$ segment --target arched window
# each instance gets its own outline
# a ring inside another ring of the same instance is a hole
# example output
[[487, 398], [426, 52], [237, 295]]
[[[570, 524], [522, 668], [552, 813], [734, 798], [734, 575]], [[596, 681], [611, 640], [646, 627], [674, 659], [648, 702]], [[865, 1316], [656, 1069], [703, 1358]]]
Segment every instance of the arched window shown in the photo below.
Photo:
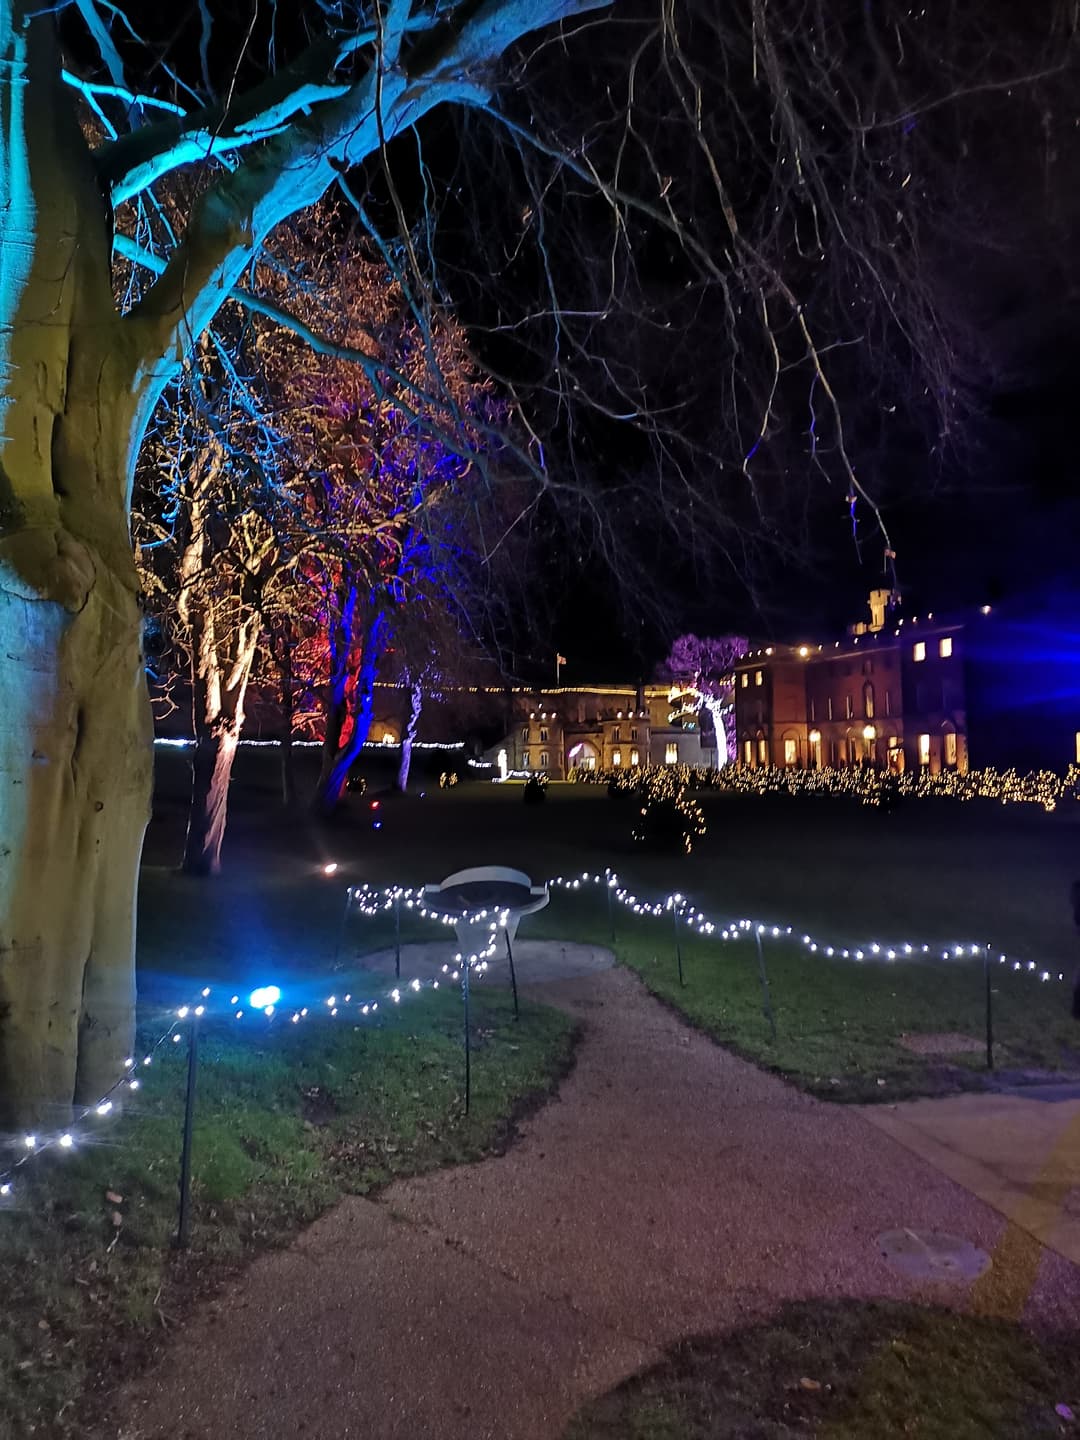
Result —
[[875, 714], [875, 704], [874, 689], [872, 684], [868, 682], [863, 686], [864, 713], [864, 717], [868, 719], [873, 719]]

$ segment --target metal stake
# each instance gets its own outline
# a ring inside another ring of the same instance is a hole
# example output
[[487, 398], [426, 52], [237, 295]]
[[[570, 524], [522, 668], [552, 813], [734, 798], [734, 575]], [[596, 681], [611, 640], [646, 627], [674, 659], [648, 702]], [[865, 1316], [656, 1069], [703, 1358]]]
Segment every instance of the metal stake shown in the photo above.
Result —
[[763, 997], [763, 1012], [769, 1023], [771, 1040], [774, 1044], [776, 1038], [776, 1029], [775, 1020], [771, 1004], [771, 998], [764, 957], [763, 948], [760, 929], [754, 929], [759, 965], [759, 972]]
[[400, 924], [400, 895], [395, 895], [394, 904], [395, 928], [395, 978], [400, 980], [401, 972], [401, 947]]
[[470, 965], [465, 959], [463, 973], [464, 1040], [465, 1062], [465, 1114], [469, 1114], [471, 1093], [471, 1059], [469, 1009], [469, 998], [470, 990], [469, 981]]
[[678, 928], [678, 910], [673, 902], [672, 909], [675, 938], [675, 944], [679, 981], [680, 987], [685, 987], [682, 959], [680, 938]]
[[518, 994], [514, 961], [509, 929], [505, 927], [504, 931], [513, 995], [515, 1022], [519, 1017], [519, 1011]]
[[332, 962], [331, 969], [336, 969], [340, 954], [345, 942], [349, 914], [353, 899], [352, 887], [348, 887], [345, 902], [343, 909], [342, 917]]
[[178, 1228], [175, 1243], [177, 1248], [185, 1249], [189, 1246], [191, 1217], [190, 1210], [190, 1187], [193, 1127], [198, 1057], [199, 1018], [192, 1015], [189, 1037], [188, 1065], [182, 1147], [180, 1164]]
[[993, 1045], [993, 1015], [992, 998], [990, 946], [986, 944], [984, 951], [985, 1018], [986, 1040], [986, 1065], [988, 1070], [992, 1070], [994, 1066]]

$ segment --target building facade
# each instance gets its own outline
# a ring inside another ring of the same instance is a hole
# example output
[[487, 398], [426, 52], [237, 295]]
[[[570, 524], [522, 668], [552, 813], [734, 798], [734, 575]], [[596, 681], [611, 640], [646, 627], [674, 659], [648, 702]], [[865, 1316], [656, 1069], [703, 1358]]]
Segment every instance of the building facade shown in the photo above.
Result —
[[973, 638], [983, 639], [988, 632], [989, 606], [971, 616], [895, 618], [887, 627], [888, 610], [880, 598], [888, 592], [875, 592], [871, 599], [871, 622], [856, 625], [844, 640], [759, 647], [735, 663], [736, 731], [739, 763], [750, 766], [817, 768], [867, 765], [899, 772], [916, 769], [967, 771], [969, 763], [969, 681], [973, 658]]
[[509, 771], [542, 773], [553, 779], [567, 779], [574, 769], [591, 770], [670, 764], [712, 765], [716, 763], [715, 739], [710, 728], [702, 729], [697, 719], [673, 718], [673, 703], [679, 689], [662, 683], [637, 686], [587, 686], [511, 690], [513, 720], [509, 734], [487, 754], [493, 759], [502, 754]]

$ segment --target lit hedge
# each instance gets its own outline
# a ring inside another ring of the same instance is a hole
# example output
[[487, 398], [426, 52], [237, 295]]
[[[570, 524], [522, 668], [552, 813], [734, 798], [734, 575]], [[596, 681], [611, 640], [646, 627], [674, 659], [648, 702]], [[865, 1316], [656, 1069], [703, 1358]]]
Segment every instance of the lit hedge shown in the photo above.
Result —
[[664, 765], [590, 771], [578, 768], [571, 771], [571, 779], [578, 783], [606, 784], [620, 791], [655, 785], [673, 791], [709, 789], [737, 794], [847, 797], [869, 805], [887, 805], [901, 798], [945, 798], [959, 800], [987, 799], [1004, 803], [1040, 804], [1049, 813], [1060, 803], [1080, 799], [1080, 767], [1071, 764], [1063, 776], [1047, 769], [1021, 774], [1014, 769], [1000, 770], [989, 768], [965, 772], [943, 771], [935, 775], [923, 770], [901, 773], [861, 767], [809, 769], [731, 765], [721, 768], [681, 765]]

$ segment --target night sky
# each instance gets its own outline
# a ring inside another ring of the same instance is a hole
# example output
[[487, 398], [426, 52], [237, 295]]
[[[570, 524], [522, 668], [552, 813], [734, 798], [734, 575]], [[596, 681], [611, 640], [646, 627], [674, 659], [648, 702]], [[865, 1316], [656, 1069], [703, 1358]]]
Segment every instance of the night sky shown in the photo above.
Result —
[[[752, 485], [741, 470], [752, 402], [736, 424], [726, 378], [734, 367], [751, 403], [767, 379], [748, 313], [735, 334], [702, 270], [662, 226], [633, 214], [628, 229], [633, 252], [602, 324], [580, 327], [559, 358], [562, 397], [554, 395], [551, 326], [509, 323], [543, 304], [551, 282], [568, 308], [596, 306], [608, 273], [611, 209], [572, 177], [547, 188], [541, 236], [535, 198], [556, 168], [517, 147], [485, 116], [441, 110], [391, 150], [391, 174], [408, 220], [416, 226], [435, 182], [430, 256], [439, 292], [469, 327], [478, 358], [519, 391], [546, 445], [545, 460], [557, 481], [576, 477], [600, 498], [598, 523], [571, 502], [539, 507], [532, 519], [527, 564], [532, 585], [498, 644], [521, 676], [547, 677], [557, 649], [569, 658], [567, 679], [645, 677], [679, 631], [828, 635], [861, 613], [866, 591], [888, 580], [882, 539], [864, 505], [856, 545], [837, 464], [817, 472], [809, 459], [806, 375], [782, 376], [774, 425], [753, 461]], [[717, 42], [711, 0], [683, 0], [677, 8], [702, 88], [704, 131], [721, 163], [743, 227], [808, 302], [824, 339], [841, 347], [832, 361], [857, 475], [879, 501], [896, 553], [896, 579], [913, 606], [941, 609], [999, 599], [1073, 568], [1078, 509], [1074, 431], [1075, 377], [1080, 356], [1080, 278], [1077, 273], [1080, 146], [1074, 115], [1075, 65], [1048, 1], [964, 0], [928, 20], [925, 54], [909, 62], [911, 94], [934, 98], [991, 79], [985, 93], [921, 109], [877, 140], [873, 175], [915, 177], [901, 194], [918, 224], [920, 252], [906, 263], [953, 347], [947, 432], [911, 346], [859, 296], [851, 273], [838, 268], [822, 278], [793, 262], [789, 237], [768, 231], [776, 184], [772, 158], [739, 133], [766, 135], [769, 125], [737, 34]], [[658, 13], [654, 0], [622, 0], [605, 29], [544, 49], [500, 101], [507, 116], [571, 147], [585, 134], [601, 170], [623, 142], [618, 100], [635, 50]], [[661, 70], [640, 75], [637, 121], [658, 170], [695, 235], [721, 253], [723, 236], [707, 170]], [[893, 9], [833, 0], [843, 32], [845, 78], [870, 92], [868, 57]], [[674, 416], [672, 437], [625, 420], [627, 373], [649, 406]], [[397, 223], [379, 164], [372, 164], [359, 181], [372, 214], [390, 234]], [[193, 40], [151, 6], [137, 6], [144, 27], [161, 24], [173, 62], [194, 59]], [[228, 76], [251, 16], [238, 5], [235, 37], [219, 28], [210, 58]], [[632, 148], [619, 171], [623, 185], [654, 201], [657, 176]], [[824, 170], [844, 224], [877, 201], [842, 194], [843, 164]], [[1068, 64], [1036, 82], [1005, 86], [1003, 79], [1065, 55]], [[246, 45], [241, 82], [257, 78], [265, 35]], [[279, 58], [306, 38], [276, 17]], [[680, 467], [688, 484], [667, 488]]]

